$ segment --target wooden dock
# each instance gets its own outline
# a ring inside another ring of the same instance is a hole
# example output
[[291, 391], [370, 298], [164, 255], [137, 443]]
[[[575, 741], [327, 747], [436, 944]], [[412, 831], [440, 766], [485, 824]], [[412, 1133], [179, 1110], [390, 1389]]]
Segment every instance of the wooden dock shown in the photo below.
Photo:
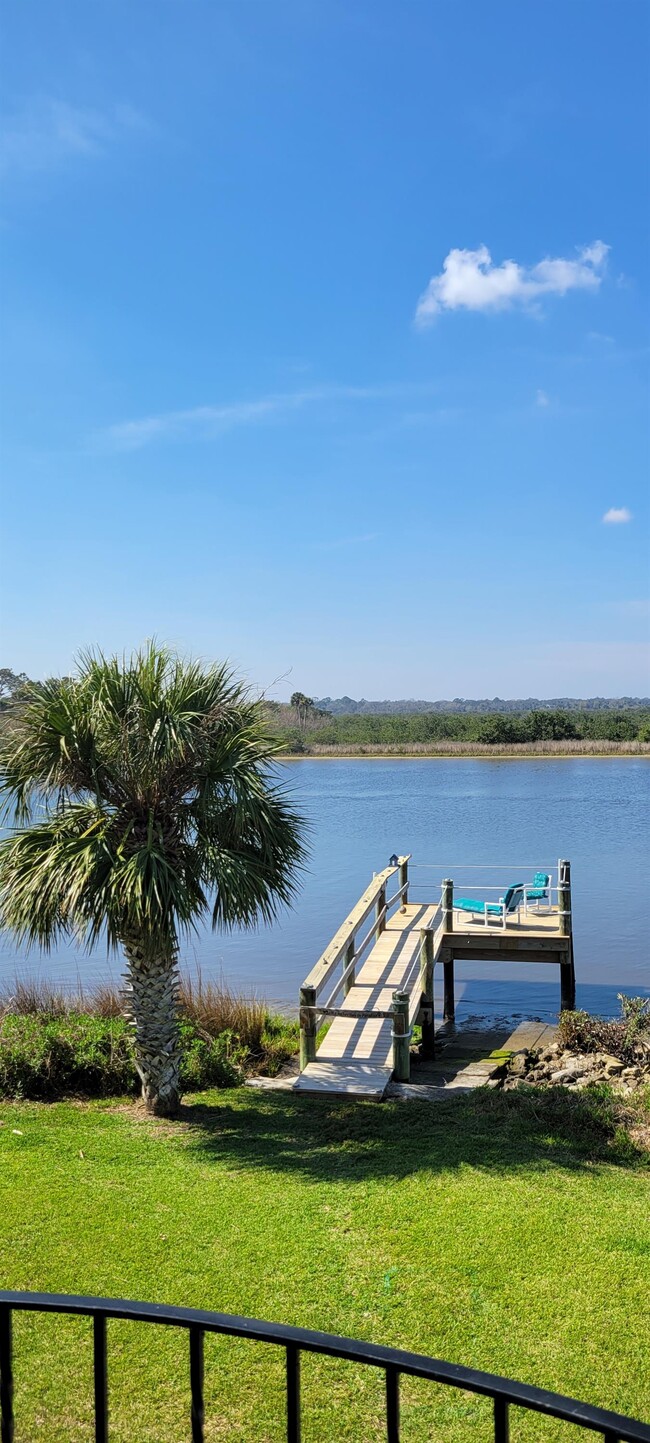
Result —
[[[453, 880], [443, 881], [441, 901], [409, 902], [408, 856], [396, 858], [375, 878], [306, 979], [300, 991], [301, 1072], [291, 1085], [298, 1092], [345, 1094], [382, 1098], [390, 1086], [410, 1084], [411, 1032], [417, 1022], [422, 1028], [421, 1056], [433, 1064], [444, 1039], [434, 1031], [433, 992], [435, 968], [441, 966], [444, 980], [444, 1025], [447, 1031], [455, 1023], [454, 965], [457, 960], [553, 963], [560, 967], [561, 1008], [573, 1008], [575, 1001], [570, 870], [568, 861], [558, 864], [557, 900], [544, 911], [513, 914], [504, 925], [454, 911]], [[371, 915], [373, 920], [359, 943], [357, 936]], [[324, 1021], [330, 1024], [320, 1043], [317, 1038]], [[492, 1075], [483, 1066], [480, 1076]], [[471, 1085], [469, 1072], [463, 1085]]]

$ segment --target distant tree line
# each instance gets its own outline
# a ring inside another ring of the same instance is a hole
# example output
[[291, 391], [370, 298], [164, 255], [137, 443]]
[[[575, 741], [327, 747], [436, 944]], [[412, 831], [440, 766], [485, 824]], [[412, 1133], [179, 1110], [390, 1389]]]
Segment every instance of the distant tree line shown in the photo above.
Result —
[[650, 741], [650, 707], [613, 711], [554, 711], [535, 709], [518, 715], [506, 715], [499, 712], [446, 714], [428, 712], [423, 714], [348, 714], [330, 715], [314, 707], [306, 711], [276, 704], [272, 714], [274, 727], [292, 749], [305, 749], [309, 743], [355, 746], [367, 744], [398, 744], [448, 741], [463, 741], [487, 744], [514, 744], [549, 740]]
[[528, 698], [510, 699], [493, 698], [480, 700], [459, 698], [431, 702], [413, 699], [374, 701], [343, 696], [335, 699], [327, 697], [313, 702], [316, 707], [337, 716], [358, 714], [369, 715], [420, 715], [432, 712], [445, 715], [472, 714], [484, 716], [488, 714], [519, 714], [539, 711], [566, 712], [620, 711], [633, 709], [650, 708], [650, 698], [637, 698], [631, 697], [578, 699], [569, 697], [549, 699]]
[[[650, 741], [650, 703], [634, 706], [624, 697], [617, 708], [604, 700], [600, 708], [586, 702], [580, 710], [573, 702], [565, 708], [550, 708], [547, 703], [524, 710], [504, 712], [497, 705], [486, 703], [484, 712], [465, 710], [445, 713], [436, 709], [417, 712], [332, 712], [301, 691], [295, 691], [288, 704], [266, 701], [265, 706], [276, 734], [293, 750], [307, 750], [310, 741], [328, 745], [361, 746], [365, 744], [396, 744], [461, 741], [489, 744], [514, 744], [549, 740]], [[24, 673], [17, 674], [7, 668], [0, 668], [0, 712], [20, 702], [21, 694], [29, 679]], [[510, 702], [503, 706], [524, 707], [524, 702]], [[458, 704], [473, 708], [480, 703], [471, 702]]]

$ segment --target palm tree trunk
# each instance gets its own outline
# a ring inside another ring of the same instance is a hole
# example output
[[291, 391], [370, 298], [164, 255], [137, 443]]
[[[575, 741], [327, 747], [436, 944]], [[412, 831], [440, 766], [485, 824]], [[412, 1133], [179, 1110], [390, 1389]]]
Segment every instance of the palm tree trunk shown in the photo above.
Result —
[[178, 977], [176, 951], [166, 955], [155, 952], [138, 938], [122, 939], [127, 962], [126, 985], [126, 1012], [133, 1026], [135, 1062], [142, 1084], [142, 1097], [148, 1110], [159, 1116], [172, 1116], [178, 1112], [180, 1101], [180, 1081], [179, 1074], [180, 1052], [177, 1011]]

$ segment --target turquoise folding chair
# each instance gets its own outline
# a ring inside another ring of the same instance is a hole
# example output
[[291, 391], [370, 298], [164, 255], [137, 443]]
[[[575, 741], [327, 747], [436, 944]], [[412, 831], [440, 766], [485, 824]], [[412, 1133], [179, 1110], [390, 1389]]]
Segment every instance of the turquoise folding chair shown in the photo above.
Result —
[[528, 904], [532, 903], [536, 912], [540, 911], [541, 904], [545, 904], [545, 910], [551, 911], [550, 875], [542, 872], [535, 872], [531, 887], [526, 885], [524, 903], [525, 915], [528, 911]]
[[520, 909], [524, 901], [524, 887], [522, 883], [510, 885], [504, 896], [495, 903], [491, 903], [469, 898], [454, 899], [454, 908], [462, 913], [468, 913], [480, 918], [486, 926], [495, 922], [499, 924], [505, 929], [507, 916], [516, 913], [519, 920]]

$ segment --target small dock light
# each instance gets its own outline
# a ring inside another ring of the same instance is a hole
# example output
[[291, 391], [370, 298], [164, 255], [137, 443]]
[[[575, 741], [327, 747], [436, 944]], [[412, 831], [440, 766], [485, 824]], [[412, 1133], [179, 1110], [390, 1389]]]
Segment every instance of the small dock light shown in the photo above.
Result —
[[393, 867], [398, 865], [399, 858], [398, 858], [397, 854], [393, 854], [389, 860], [389, 865]]

